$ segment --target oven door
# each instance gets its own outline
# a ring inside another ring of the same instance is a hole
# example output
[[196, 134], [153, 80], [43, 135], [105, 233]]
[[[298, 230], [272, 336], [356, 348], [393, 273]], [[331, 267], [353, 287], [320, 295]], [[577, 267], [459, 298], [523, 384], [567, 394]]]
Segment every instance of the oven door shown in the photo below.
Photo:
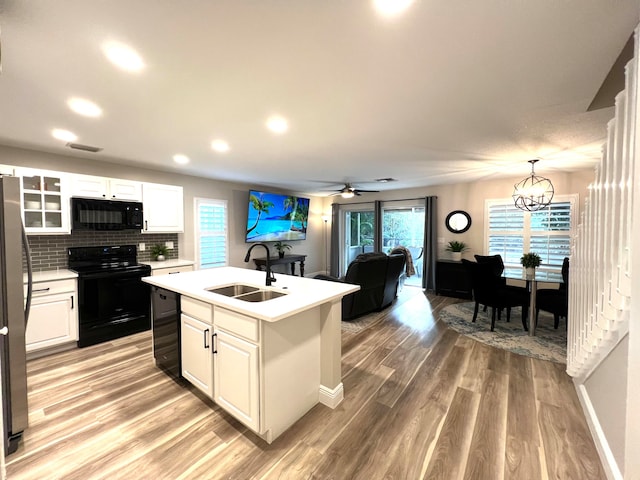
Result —
[[150, 329], [150, 287], [140, 279], [151, 274], [147, 271], [121, 272], [105, 272], [83, 274], [78, 278], [79, 298], [79, 337], [78, 346], [83, 347], [110, 340]]

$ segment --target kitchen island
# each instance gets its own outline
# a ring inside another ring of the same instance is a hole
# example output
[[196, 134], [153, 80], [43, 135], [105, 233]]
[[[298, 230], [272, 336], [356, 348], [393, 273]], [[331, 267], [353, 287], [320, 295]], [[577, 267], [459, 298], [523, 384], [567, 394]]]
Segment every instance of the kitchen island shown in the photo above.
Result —
[[144, 281], [154, 286], [180, 295], [180, 352], [182, 376], [202, 391], [228, 412], [270, 443], [318, 402], [334, 408], [343, 400], [343, 387], [341, 379], [341, 300], [343, 296], [358, 290], [360, 286], [277, 274], [276, 284], [265, 287], [265, 273], [230, 266], [171, 275], [145, 277]]

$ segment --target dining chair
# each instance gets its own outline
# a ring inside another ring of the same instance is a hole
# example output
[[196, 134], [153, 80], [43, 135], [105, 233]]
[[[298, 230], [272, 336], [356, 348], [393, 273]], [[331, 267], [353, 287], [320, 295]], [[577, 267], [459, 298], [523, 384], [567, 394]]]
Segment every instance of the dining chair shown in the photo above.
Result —
[[561, 273], [562, 272], [563, 283], [560, 284], [558, 289], [539, 289], [536, 293], [536, 325], [538, 321], [539, 310], [546, 311], [554, 315], [554, 327], [556, 330], [559, 326], [560, 317], [567, 319], [568, 311], [568, 292], [569, 270], [569, 257], [564, 257]]
[[480, 263], [462, 259], [463, 263], [471, 281], [473, 296], [475, 302], [474, 311], [472, 322], [476, 322], [479, 306], [481, 304], [491, 308], [491, 331], [494, 331], [496, 318], [498, 311], [502, 309], [506, 309], [507, 322], [510, 321], [511, 308], [519, 306], [522, 308], [522, 322], [524, 330], [528, 330], [527, 319], [529, 300], [529, 295], [526, 289], [518, 287], [513, 287], [506, 285], [502, 282], [502, 277], [495, 275], [495, 271], [492, 265], [488, 263]]

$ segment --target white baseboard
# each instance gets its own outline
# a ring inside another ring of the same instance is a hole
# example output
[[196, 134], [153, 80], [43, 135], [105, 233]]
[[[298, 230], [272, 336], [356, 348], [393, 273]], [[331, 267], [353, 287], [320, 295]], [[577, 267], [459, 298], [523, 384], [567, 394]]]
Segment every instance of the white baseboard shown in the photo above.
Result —
[[574, 383], [578, 397], [582, 406], [592, 436], [606, 475], [609, 480], [624, 480], [624, 476], [621, 473], [615, 458], [609, 446], [608, 442], [599, 422], [597, 415], [589, 396], [588, 392], [583, 383], [578, 383], [574, 378]]
[[341, 381], [333, 390], [323, 385], [320, 385], [319, 394], [319, 402], [327, 406], [332, 409], [336, 408], [340, 404], [344, 398], [344, 389]]

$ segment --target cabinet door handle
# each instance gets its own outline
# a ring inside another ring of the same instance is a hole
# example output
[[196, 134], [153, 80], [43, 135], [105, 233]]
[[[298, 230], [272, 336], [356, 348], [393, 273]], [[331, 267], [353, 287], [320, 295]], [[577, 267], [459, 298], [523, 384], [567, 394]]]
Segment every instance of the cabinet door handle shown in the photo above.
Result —
[[74, 297], [72, 294], [70, 298], [71, 300], [71, 309], [74, 309]]
[[46, 287], [48, 288], [35, 289], [34, 288], [33, 293], [46, 292], [50, 290], [50, 287]]
[[145, 231], [148, 230], [148, 223], [146, 219], [145, 222], [145, 227], [144, 229]]
[[207, 345], [208, 336], [210, 329], [205, 329], [203, 333], [204, 339], [204, 347], [205, 349], [209, 348], [209, 345]]
[[162, 300], [166, 300], [167, 298], [167, 296], [162, 294], [159, 294], [159, 296]]
[[217, 333], [214, 333], [212, 336], [212, 340], [211, 342], [213, 346], [212, 350], [212, 354], [217, 354]]

